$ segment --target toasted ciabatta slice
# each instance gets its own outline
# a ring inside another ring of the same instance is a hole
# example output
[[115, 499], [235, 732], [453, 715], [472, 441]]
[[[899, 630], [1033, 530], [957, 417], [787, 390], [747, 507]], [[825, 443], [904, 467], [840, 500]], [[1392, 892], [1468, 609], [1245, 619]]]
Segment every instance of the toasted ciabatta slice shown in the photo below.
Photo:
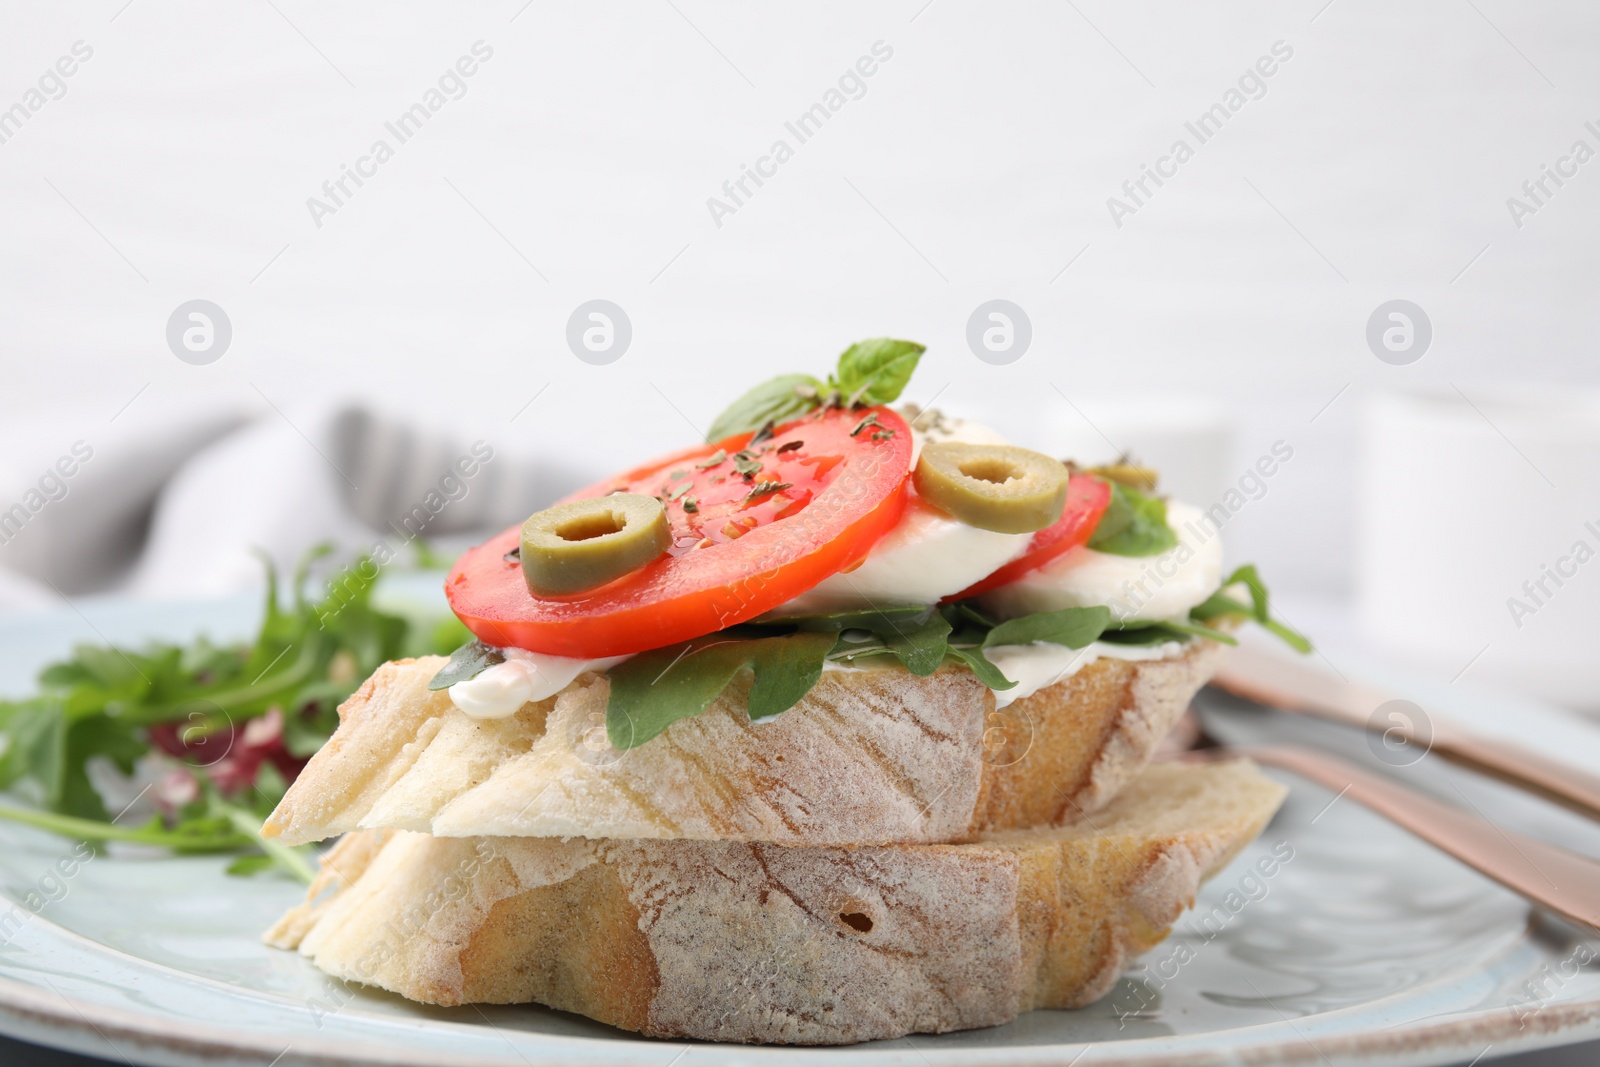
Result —
[[964, 840], [980, 830], [1042, 825], [1103, 806], [1138, 771], [1214, 669], [1222, 645], [1196, 640], [1171, 657], [1135, 662], [1099, 658], [1066, 679], [996, 712], [993, 694], [964, 668], [946, 667], [923, 679], [897, 667], [828, 671], [800, 704], [767, 722], [752, 725], [744, 708], [749, 679], [738, 679], [704, 714], [674, 722], [662, 735], [630, 750], [613, 749], [605, 737], [608, 682], [600, 673], [583, 675], [562, 692], [499, 721], [472, 720], [426, 684], [445, 661], [435, 657], [384, 664], [340, 709], [341, 726], [299, 777], [265, 825], [264, 834], [298, 844], [364, 828], [406, 829], [441, 836], [547, 836], [758, 841], [798, 845], [918, 843]]
[[327, 974], [436, 1005], [536, 1002], [653, 1036], [742, 1042], [836, 1044], [1001, 1024], [1028, 1010], [1084, 1005], [1108, 993], [1130, 957], [1158, 943], [1198, 890], [1267, 824], [1286, 791], [1245, 762], [1206, 765], [1154, 764], [1098, 815], [1067, 827], [986, 834], [972, 844], [837, 848], [718, 842], [503, 838], [445, 839], [405, 832], [373, 831], [349, 836], [332, 851], [307, 899], [266, 934], [267, 943], [302, 952]]

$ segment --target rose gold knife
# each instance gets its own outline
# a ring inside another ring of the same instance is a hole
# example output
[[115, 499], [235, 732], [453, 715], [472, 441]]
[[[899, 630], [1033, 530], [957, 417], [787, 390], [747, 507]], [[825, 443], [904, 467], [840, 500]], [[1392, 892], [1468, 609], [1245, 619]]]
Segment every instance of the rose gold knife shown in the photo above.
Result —
[[1286, 745], [1250, 745], [1196, 750], [1184, 758], [1208, 760], [1241, 756], [1292, 772], [1374, 810], [1429, 843], [1517, 893], [1576, 922], [1600, 930], [1600, 861], [1499, 827], [1475, 815], [1334, 756], [1316, 750]]
[[1307, 714], [1388, 735], [1398, 735], [1453, 762], [1530, 791], [1600, 822], [1600, 776], [1550, 757], [1510, 740], [1480, 735], [1425, 712], [1421, 718], [1403, 713], [1387, 714], [1383, 711], [1396, 699], [1391, 693], [1337, 678], [1313, 664], [1246, 645], [1233, 649], [1211, 684], [1234, 695], [1281, 710]]

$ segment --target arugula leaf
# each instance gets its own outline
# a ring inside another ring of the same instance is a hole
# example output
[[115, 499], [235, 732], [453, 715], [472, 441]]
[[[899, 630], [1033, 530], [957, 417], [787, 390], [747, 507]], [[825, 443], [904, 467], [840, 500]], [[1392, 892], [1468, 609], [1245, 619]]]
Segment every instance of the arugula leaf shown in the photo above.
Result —
[[1308, 638], [1286, 625], [1275, 620], [1270, 619], [1264, 623], [1260, 623], [1263, 627], [1300, 653], [1307, 654], [1313, 651], [1314, 646]]
[[913, 605], [787, 617], [770, 615], [757, 618], [752, 624], [759, 626], [791, 626], [806, 631], [837, 632], [852, 629], [871, 631], [875, 634], [900, 628], [920, 626], [934, 610], [931, 606]]
[[180, 820], [170, 827], [157, 815], [141, 826], [121, 826], [110, 821], [0, 805], [0, 818], [32, 826], [100, 846], [116, 841], [165, 848], [182, 855], [230, 852], [253, 846], [262, 850], [258, 854], [242, 856], [227, 868], [229, 874], [254, 873], [271, 868], [280, 868], [308, 885], [314, 877], [307, 847], [292, 847], [260, 837], [260, 820], [242, 808], [226, 803], [210, 792], [190, 806]]
[[106, 756], [123, 774], [131, 774], [137, 761], [146, 751], [147, 745], [131, 725], [114, 718], [96, 715], [69, 724], [66, 729], [65, 748], [57, 787], [51, 799], [53, 808], [67, 814], [96, 819], [109, 819], [110, 815], [87, 775], [87, 765], [95, 756]]
[[277, 867], [276, 861], [270, 856], [264, 854], [242, 855], [230, 863], [225, 869], [226, 874], [234, 876], [248, 876]]
[[[774, 623], [789, 623], [803, 628], [839, 632], [842, 636], [831, 657], [852, 662], [858, 659], [887, 655], [895, 657], [908, 671], [921, 677], [932, 673], [948, 659], [961, 663], [976, 673], [990, 688], [1007, 689], [1015, 685], [981, 652], [982, 636], [993, 624], [969, 605], [958, 603], [939, 606], [907, 606], [769, 620]], [[842, 634], [863, 631], [871, 634], [876, 641], [848, 642]]]
[[1208, 638], [1230, 646], [1239, 644], [1232, 634], [1196, 623], [1168, 620], [1159, 622], [1136, 625], [1123, 629], [1108, 631], [1101, 639], [1114, 643], [1137, 645], [1157, 644], [1169, 641], [1184, 641], [1192, 637]]
[[[302, 882], [309, 884], [314, 880], [315, 870], [307, 860], [304, 849], [286, 845], [279, 841], [265, 838], [260, 833], [261, 821], [247, 811], [213, 798], [212, 807], [228, 820], [237, 832], [262, 851], [263, 857], [276, 866], [281, 867]], [[254, 870], [267, 869], [259, 864]]]
[[[783, 624], [792, 625], [804, 631], [842, 632], [847, 630], [868, 631], [881, 643], [883, 650], [895, 656], [913, 675], [924, 676], [932, 674], [943, 662], [952, 628], [950, 621], [935, 607], [915, 605], [797, 617], [756, 620], [758, 624], [774, 625]], [[842, 642], [839, 647], [853, 657], [871, 654], [874, 650], [870, 645]]]
[[1190, 610], [1190, 618], [1204, 622], [1231, 615], [1254, 619], [1254, 612], [1251, 606], [1238, 600], [1227, 593], [1225, 584], [1203, 602]]
[[836, 372], [831, 382], [846, 399], [870, 406], [885, 404], [898, 400], [927, 347], [918, 343], [887, 338], [876, 338], [853, 344], [840, 355]]
[[25, 701], [0, 703], [0, 737], [5, 739], [4, 749], [0, 754], [0, 789], [8, 789], [27, 778], [46, 799], [58, 795], [64, 763], [65, 720], [60, 697], [39, 697]]
[[837, 642], [822, 634], [797, 633], [786, 637], [764, 639], [752, 665], [754, 673], [747, 709], [751, 721], [756, 723], [768, 721], [797, 704], [816, 684], [827, 656]]
[[719, 415], [707, 432], [707, 441], [717, 441], [738, 434], [757, 430], [767, 422], [782, 423], [793, 419], [817, 407], [825, 384], [813, 376], [802, 374], [787, 374], [769, 380], [749, 390]]
[[497, 650], [485, 644], [475, 637], [456, 649], [452, 654], [448, 663], [435, 674], [426, 687], [432, 691], [444, 690], [457, 683], [475, 677], [489, 667], [505, 661], [505, 657]]
[[1110, 610], [1101, 605], [1030, 614], [998, 623], [965, 601], [936, 606], [907, 606], [784, 617], [769, 615], [687, 643], [641, 654], [612, 669], [607, 721], [612, 746], [629, 749], [652, 739], [673, 722], [702, 713], [744, 669], [754, 673], [748, 704], [751, 721], [764, 721], [797, 704], [816, 683], [826, 660], [855, 661], [890, 656], [914, 675], [928, 676], [949, 660], [964, 665], [991, 689], [1006, 690], [1016, 686], [984, 652], [996, 646], [1048, 642], [1079, 650], [1098, 640], [1121, 644], [1144, 645], [1203, 638], [1236, 645], [1233, 635], [1207, 624], [1215, 618], [1241, 614], [1276, 628], [1267, 614], [1266, 590], [1252, 566], [1231, 575], [1228, 584], [1243, 583], [1252, 590], [1253, 604], [1248, 606], [1220, 592], [1195, 610], [1190, 619], [1112, 628]]
[[941, 610], [954, 625], [975, 626], [983, 630], [993, 629], [998, 623], [975, 607], [972, 601], [964, 600], [941, 606]]
[[1034, 613], [994, 625], [981, 641], [984, 648], [1000, 645], [1048, 642], [1079, 650], [1096, 641], [1110, 624], [1110, 610], [1102, 606], [1068, 608], [1055, 611]]
[[796, 704], [819, 680], [823, 664], [838, 639], [831, 632], [798, 632], [783, 636], [744, 638], [715, 634], [678, 645], [639, 654], [610, 669], [610, 692], [607, 708], [607, 734], [613, 748], [628, 749], [652, 740], [675, 721], [699, 715], [723, 692], [741, 670], [750, 669], [754, 675], [747, 706], [751, 722], [766, 721]]
[[[318, 545], [295, 570], [289, 602], [280, 596], [278, 576], [269, 563], [261, 626], [253, 643], [220, 646], [201, 638], [189, 644], [152, 643], [141, 649], [83, 645], [39, 674], [39, 695], [21, 701], [0, 701], [0, 788], [42, 810], [0, 806], [0, 819], [20, 821], [88, 841], [135, 841], [182, 851], [250, 851], [298, 877], [310, 869], [303, 859], [268, 846], [254, 830], [287, 789], [287, 779], [337, 728], [337, 705], [384, 661], [448, 650], [469, 636], [457, 620], [413, 619], [376, 610], [370, 598], [381, 567], [362, 556], [334, 574], [318, 602], [306, 597], [310, 564], [330, 551]], [[114, 824], [87, 773], [89, 763], [104, 758], [126, 774], [146, 760], [192, 776], [201, 798], [140, 828]], [[244, 731], [251, 721], [273, 712], [282, 719], [279, 740], [256, 742], [248, 760], [207, 758], [215, 749], [197, 749], [198, 739], [225, 740], [235, 758], [245, 750]], [[250, 861], [240, 871], [264, 867]]]
[[1108, 629], [1098, 640], [1112, 644], [1139, 646], [1153, 645], [1173, 641], [1187, 640], [1190, 635], [1180, 634], [1168, 629], [1163, 624], [1148, 624], [1135, 626], [1124, 629]]
[[951, 646], [948, 651], [950, 655], [969, 668], [986, 687], [996, 690], [1007, 690], [1015, 687], [1018, 683], [1005, 677], [998, 667], [985, 656], [980, 648], [970, 648]]
[[[1238, 643], [1234, 635], [1211, 624], [1220, 620], [1247, 619], [1254, 621], [1301, 653], [1309, 653], [1313, 648], [1306, 638], [1271, 617], [1268, 591], [1255, 566], [1248, 564], [1238, 568], [1224, 580], [1218, 591], [1190, 611], [1188, 621], [1170, 620], [1154, 623], [1130, 625], [1109, 630], [1099, 639], [1109, 642], [1124, 644], [1149, 644], [1200, 637], [1231, 645]], [[1250, 592], [1251, 603], [1247, 604], [1232, 596], [1227, 589], [1238, 584], [1244, 584]]]
[[1180, 635], [1200, 637], [1212, 640], [1227, 645], [1236, 646], [1239, 641], [1230, 633], [1197, 623], [1186, 623], [1170, 620], [1159, 625]]
[[[645, 652], [611, 668], [607, 718], [608, 736], [613, 746], [623, 750], [650, 741], [673, 722], [702, 713], [744, 669], [753, 672], [747, 707], [751, 722], [764, 722], [796, 705], [815, 685], [829, 656], [851, 658], [891, 654], [911, 673], [924, 677], [936, 671], [951, 652], [947, 641], [952, 625], [934, 607], [907, 607], [784, 618], [766, 618], [675, 646]], [[863, 631], [873, 635], [864, 642], [851, 642], [844, 634]], [[979, 653], [978, 657], [1000, 683], [1008, 683]]]
[[226, 818], [190, 819], [174, 827], [167, 827], [158, 816], [140, 827], [124, 827], [110, 822], [64, 815], [31, 809], [0, 805], [0, 818], [50, 831], [60, 835], [98, 844], [115, 841], [129, 842], [168, 848], [181, 854], [233, 851], [248, 843], [248, 839], [232, 826]]
[[[1239, 567], [1223, 581], [1217, 592], [1201, 604], [1192, 609], [1191, 616], [1203, 620], [1222, 615], [1237, 614], [1246, 615], [1261, 623], [1270, 622], [1270, 595], [1254, 564], [1247, 564]], [[1247, 606], [1232, 597], [1226, 590], [1237, 584], [1245, 584], [1252, 603]]]
[[1087, 544], [1097, 551], [1131, 557], [1158, 555], [1176, 546], [1179, 538], [1167, 522], [1166, 503], [1162, 498], [1147, 495], [1127, 485], [1111, 481], [1111, 501]]
[[[1190, 618], [1203, 624], [1225, 616], [1242, 616], [1250, 618], [1298, 651], [1304, 654], [1312, 651], [1313, 646], [1307, 638], [1273, 618], [1270, 612], [1270, 595], [1254, 564], [1246, 564], [1238, 568], [1224, 581], [1218, 591], [1205, 601], [1191, 610]], [[1251, 596], [1251, 604], [1247, 606], [1226, 593], [1230, 586], [1245, 584]]]
[[934, 673], [944, 661], [952, 628], [950, 622], [941, 614], [934, 610], [922, 623], [907, 627], [892, 627], [886, 632], [879, 632], [880, 637], [911, 674], [924, 678]]
[[[607, 708], [607, 736], [613, 748], [626, 749], [645, 743], [679, 718], [697, 716], [724, 690], [744, 663], [744, 653], [732, 646], [742, 642], [697, 641], [641, 653], [608, 671], [610, 686]], [[725, 647], [721, 655], [716, 652], [718, 645]], [[678, 669], [684, 659], [689, 662]]]

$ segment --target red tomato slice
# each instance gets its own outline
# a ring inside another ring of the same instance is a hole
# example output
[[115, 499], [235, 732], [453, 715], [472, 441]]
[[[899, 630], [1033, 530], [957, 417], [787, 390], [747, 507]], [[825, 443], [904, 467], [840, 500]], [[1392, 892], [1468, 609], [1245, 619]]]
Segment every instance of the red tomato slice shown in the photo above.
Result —
[[1070, 478], [1067, 497], [1062, 518], [1050, 526], [1034, 534], [1025, 553], [961, 592], [946, 598], [946, 602], [967, 598], [1014, 581], [1054, 560], [1071, 549], [1088, 542], [1110, 502], [1111, 494], [1109, 485], [1101, 479], [1092, 475], [1074, 473]]
[[905, 506], [913, 435], [903, 420], [888, 407], [864, 411], [823, 410], [791, 423], [750, 449], [751, 433], [675, 454], [576, 492], [566, 499], [587, 499], [622, 491], [656, 496], [664, 500], [674, 540], [667, 554], [635, 572], [592, 591], [567, 598], [534, 597], [527, 588], [518, 562], [507, 554], [520, 545], [519, 525], [464, 553], [447, 579], [446, 594], [457, 617], [484, 642], [566, 657], [595, 658], [634, 653], [698, 637], [764, 613], [860, 560], [881, 536], [896, 525]]

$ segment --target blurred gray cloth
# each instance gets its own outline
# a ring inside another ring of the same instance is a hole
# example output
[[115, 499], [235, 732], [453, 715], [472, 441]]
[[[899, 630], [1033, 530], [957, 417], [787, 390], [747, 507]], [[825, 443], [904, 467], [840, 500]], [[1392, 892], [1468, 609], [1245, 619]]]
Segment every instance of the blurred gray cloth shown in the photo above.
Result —
[[43, 418], [0, 427], [0, 612], [48, 606], [82, 594], [117, 593], [156, 598], [207, 597], [260, 585], [263, 553], [281, 569], [290, 568], [310, 546], [329, 541], [346, 557], [361, 551], [409, 559], [419, 540], [458, 542], [499, 530], [586, 481], [584, 474], [464, 433], [384, 414], [360, 404], [336, 403], [261, 414], [168, 411], [114, 421], [89, 433], [73, 433]]

